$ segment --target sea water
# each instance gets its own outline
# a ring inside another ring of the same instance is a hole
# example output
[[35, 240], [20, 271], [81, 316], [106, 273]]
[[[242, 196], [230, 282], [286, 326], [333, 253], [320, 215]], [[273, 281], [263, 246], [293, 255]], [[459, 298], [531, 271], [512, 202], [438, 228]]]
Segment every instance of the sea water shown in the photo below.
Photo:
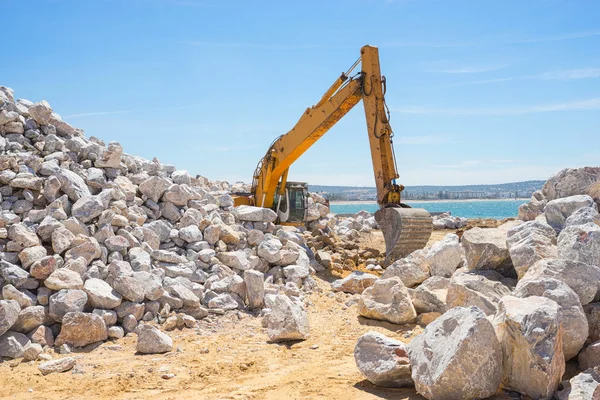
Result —
[[[449, 212], [454, 216], [469, 218], [484, 218], [501, 219], [518, 216], [518, 206], [529, 201], [521, 198], [521, 200], [480, 200], [446, 201], [406, 201], [412, 208], [423, 208], [430, 212]], [[357, 203], [335, 204], [331, 204], [330, 208], [333, 213], [340, 214], [353, 214], [361, 210], [365, 210], [371, 212], [375, 212], [378, 208], [378, 204], [355, 202]]]

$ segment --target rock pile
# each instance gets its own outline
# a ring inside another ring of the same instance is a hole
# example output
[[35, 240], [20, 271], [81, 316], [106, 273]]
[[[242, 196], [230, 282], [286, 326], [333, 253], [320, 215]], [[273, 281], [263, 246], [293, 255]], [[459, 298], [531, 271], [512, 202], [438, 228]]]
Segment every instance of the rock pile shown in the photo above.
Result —
[[[275, 226], [275, 213], [271, 210], [244, 206], [235, 208], [227, 182], [212, 181], [154, 160], [150, 161], [125, 153], [118, 142], [105, 143], [64, 122], [45, 100], [37, 103], [14, 98], [12, 89], [0, 86], [0, 357], [34, 357], [31, 345], [80, 347], [133, 332], [142, 333], [138, 347], [139, 352], [168, 351], [171, 346], [144, 323], [166, 323], [165, 328], [194, 325], [194, 319], [204, 318], [210, 312], [218, 314], [231, 310], [261, 310], [268, 315], [268, 298], [282, 293], [296, 300], [302, 287], [309, 291], [313, 286], [313, 265], [320, 268], [299, 229]], [[316, 201], [310, 210], [327, 215], [320, 203]], [[301, 326], [303, 335], [309, 327]], [[273, 318], [273, 325], [282, 319]]]
[[[361, 288], [370, 283], [358, 300], [358, 311], [361, 316], [398, 323], [419, 322], [427, 327], [407, 346], [413, 383], [405, 379], [407, 366], [389, 354], [394, 342], [382, 335], [360, 339], [355, 352], [358, 368], [371, 382], [385, 386], [391, 383], [415, 386], [418, 392], [428, 399], [465, 399], [490, 397], [499, 390], [514, 392], [536, 399], [549, 399], [556, 395], [561, 399], [592, 398], [600, 393], [597, 367], [600, 363], [600, 220], [598, 212], [600, 197], [600, 167], [562, 170], [547, 182], [541, 192], [534, 194], [531, 202], [520, 208], [521, 220], [507, 222], [495, 228], [474, 228], [466, 230], [459, 241], [457, 235], [450, 235], [430, 248], [417, 251], [390, 265], [379, 279], [368, 280], [359, 275], [351, 275], [342, 282], [332, 284], [344, 288]], [[567, 362], [581, 373], [561, 385]]]
[[449, 213], [443, 213], [433, 216], [432, 221], [433, 219], [433, 228], [437, 230], [444, 229], [459, 229], [465, 227], [469, 221], [463, 217], [454, 217]]

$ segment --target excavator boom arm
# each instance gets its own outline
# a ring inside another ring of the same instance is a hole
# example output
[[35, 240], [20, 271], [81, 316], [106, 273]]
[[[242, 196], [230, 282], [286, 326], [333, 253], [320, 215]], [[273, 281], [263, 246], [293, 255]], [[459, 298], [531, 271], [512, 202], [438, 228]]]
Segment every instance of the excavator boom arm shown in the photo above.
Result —
[[315, 106], [308, 108], [292, 130], [279, 138], [272, 144], [255, 173], [253, 187], [254, 205], [272, 208], [278, 186], [283, 189], [287, 176], [286, 172], [293, 163], [362, 99], [365, 111], [378, 198], [378, 203], [382, 206], [389, 204], [399, 204], [401, 188], [394, 183], [398, 176], [395, 163], [391, 138], [392, 133], [385, 107], [384, 92], [379, 63], [378, 48], [365, 45], [361, 50], [362, 72], [357, 79], [349, 79], [343, 73]]

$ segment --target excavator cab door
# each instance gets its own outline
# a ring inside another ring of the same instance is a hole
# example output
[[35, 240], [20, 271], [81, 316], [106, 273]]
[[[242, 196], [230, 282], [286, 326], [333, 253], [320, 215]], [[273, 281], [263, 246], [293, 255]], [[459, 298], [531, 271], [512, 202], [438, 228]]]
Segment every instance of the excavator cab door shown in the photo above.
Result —
[[306, 183], [292, 182], [287, 182], [285, 190], [283, 195], [276, 194], [275, 200], [276, 212], [280, 223], [284, 225], [302, 225], [307, 221], [308, 209], [308, 189]]

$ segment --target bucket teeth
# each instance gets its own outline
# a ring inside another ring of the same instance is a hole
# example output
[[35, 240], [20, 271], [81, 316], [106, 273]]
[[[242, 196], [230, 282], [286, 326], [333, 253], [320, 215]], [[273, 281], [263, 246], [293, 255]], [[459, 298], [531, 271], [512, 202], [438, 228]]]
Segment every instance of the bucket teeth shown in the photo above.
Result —
[[388, 265], [398, 259], [406, 256], [416, 250], [424, 248], [429, 240], [433, 228], [432, 219], [429, 213], [425, 209], [402, 208], [391, 207], [378, 210], [375, 214], [375, 218], [382, 230], [386, 246], [386, 258], [385, 263]]

